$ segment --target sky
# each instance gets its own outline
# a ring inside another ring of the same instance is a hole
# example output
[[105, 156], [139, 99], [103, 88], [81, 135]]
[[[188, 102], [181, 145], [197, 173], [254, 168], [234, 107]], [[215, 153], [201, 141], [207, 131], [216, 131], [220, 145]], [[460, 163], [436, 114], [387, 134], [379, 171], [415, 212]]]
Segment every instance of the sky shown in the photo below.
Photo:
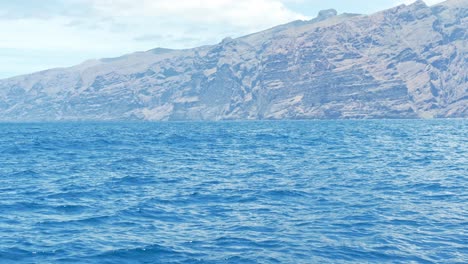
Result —
[[[401, 4], [410, 4], [415, 0], [195, 0], [0, 0], [0, 79], [51, 68], [73, 66], [86, 60], [118, 56], [138, 51], [143, 51], [159, 47], [179, 49], [217, 43], [226, 37], [237, 37], [265, 29], [299, 19], [305, 20], [313, 18], [320, 10], [334, 8], [340, 13], [352, 13], [369, 14]], [[425, 0], [430, 5], [442, 2], [441, 0]]]

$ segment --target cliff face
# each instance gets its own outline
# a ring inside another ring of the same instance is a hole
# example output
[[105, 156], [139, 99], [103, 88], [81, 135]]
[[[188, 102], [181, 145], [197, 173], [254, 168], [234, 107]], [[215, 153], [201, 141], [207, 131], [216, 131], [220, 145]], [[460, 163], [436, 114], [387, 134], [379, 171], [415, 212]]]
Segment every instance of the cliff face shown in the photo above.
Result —
[[90, 61], [71, 68], [50, 70], [0, 81], [0, 121], [76, 120], [205, 120], [242, 119], [372, 118], [405, 118], [468, 117], [468, 81], [467, 32], [468, 0], [450, 0], [429, 8], [422, 0], [408, 6], [403, 5], [368, 16], [348, 14], [339, 15], [333, 10], [322, 11], [317, 18], [310, 21], [298, 21], [237, 39], [226, 39], [217, 45], [185, 50], [156, 49], [115, 58]]

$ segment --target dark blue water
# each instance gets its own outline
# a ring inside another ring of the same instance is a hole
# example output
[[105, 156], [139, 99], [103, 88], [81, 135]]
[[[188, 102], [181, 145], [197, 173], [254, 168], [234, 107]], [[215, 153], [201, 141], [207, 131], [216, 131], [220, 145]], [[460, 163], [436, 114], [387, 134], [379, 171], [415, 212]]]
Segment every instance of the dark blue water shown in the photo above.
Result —
[[464, 120], [409, 121], [330, 121], [186, 123], [134, 123], [0, 124], [0, 263], [271, 263], [468, 263], [468, 124]]

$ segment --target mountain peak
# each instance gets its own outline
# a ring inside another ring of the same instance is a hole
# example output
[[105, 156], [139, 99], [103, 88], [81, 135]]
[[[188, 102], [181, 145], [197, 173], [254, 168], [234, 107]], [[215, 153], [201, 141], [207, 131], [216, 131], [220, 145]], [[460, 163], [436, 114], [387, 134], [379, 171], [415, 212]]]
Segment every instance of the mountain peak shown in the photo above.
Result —
[[175, 50], [171, 49], [170, 49], [158, 47], [159, 48], [155, 48], [147, 51], [150, 52], [151, 52], [155, 54], [162, 54], [167, 53]]
[[426, 3], [422, 0], [418, 0], [416, 1], [408, 6], [411, 6], [409, 7], [418, 8], [426, 8], [428, 7]]
[[324, 20], [332, 17], [337, 16], [338, 12], [334, 9], [325, 9], [327, 10], [323, 10], [319, 11], [317, 18], [321, 20]]
[[222, 45], [227, 44], [233, 41], [233, 38], [231, 37], [225, 37], [221, 42]]

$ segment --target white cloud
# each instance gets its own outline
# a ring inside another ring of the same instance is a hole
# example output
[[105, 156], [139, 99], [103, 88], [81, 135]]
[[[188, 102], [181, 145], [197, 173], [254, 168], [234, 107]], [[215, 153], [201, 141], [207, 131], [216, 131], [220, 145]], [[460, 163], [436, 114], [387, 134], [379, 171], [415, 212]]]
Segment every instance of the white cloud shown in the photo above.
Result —
[[[406, 5], [414, 3], [417, 0], [397, 0], [399, 1], [395, 1], [396, 6], [398, 4], [406, 4]], [[422, 0], [428, 5], [432, 5], [440, 3], [446, 0]]]
[[153, 48], [157, 46], [162, 46], [174, 48], [186, 48], [216, 42], [227, 36], [238, 36], [267, 28], [296, 19], [305, 19], [303, 15], [288, 10], [281, 1], [273, 0], [123, 0], [62, 0], [68, 4], [73, 4], [87, 10], [88, 14], [81, 16], [68, 16], [58, 13], [46, 18], [37, 16], [10, 18], [0, 20], [0, 48], [66, 50], [73, 52], [80, 52], [101, 51], [105, 57], [113, 51], [124, 52]]
[[197, 27], [215, 27], [223, 25], [228, 31], [240, 33], [247, 33], [247, 31], [258, 30], [297, 19], [304, 19], [305, 16], [287, 9], [281, 1], [277, 0], [164, 0], [82, 0], [89, 3], [99, 16], [110, 18], [115, 22], [128, 25], [130, 23], [137, 27], [144, 21], [150, 21], [154, 22], [155, 30], [162, 31], [166, 30], [172, 33], [177, 33], [168, 28], [162, 28], [161, 26], [176, 27], [182, 23], [188, 30], [193, 25], [197, 25]]
[[[215, 43], [227, 36], [235, 37], [261, 30], [283, 23], [306, 17], [288, 9], [281, 0], [43, 0], [48, 9], [42, 9], [33, 2], [18, 0], [20, 2], [9, 2], [8, 6], [0, 2], [0, 50], [23, 50], [25, 55], [14, 54], [17, 59], [10, 68], [18, 74], [26, 73], [43, 65], [43, 69], [60, 66], [69, 66], [91, 58], [119, 56], [123, 54], [157, 47], [186, 48]], [[48, 59], [51, 54], [62, 54], [63, 59]], [[7, 59], [13, 63], [10, 56], [3, 54], [0, 58]], [[0, 77], [5, 77], [5, 70], [0, 69]], [[27, 56], [35, 56], [29, 60]], [[19, 65], [19, 61], [25, 61]]]

